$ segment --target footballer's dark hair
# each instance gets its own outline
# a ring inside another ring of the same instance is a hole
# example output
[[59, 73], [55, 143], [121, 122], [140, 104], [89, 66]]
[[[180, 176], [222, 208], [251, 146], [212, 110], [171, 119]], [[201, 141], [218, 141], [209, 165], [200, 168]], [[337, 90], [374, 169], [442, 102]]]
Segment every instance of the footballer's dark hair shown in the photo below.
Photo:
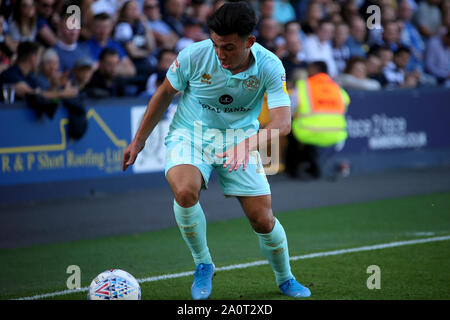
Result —
[[256, 25], [257, 21], [255, 12], [251, 6], [245, 1], [241, 1], [237, 2], [228, 2], [221, 6], [208, 20], [207, 24], [209, 28], [219, 36], [223, 36], [236, 33], [242, 37], [251, 35]]

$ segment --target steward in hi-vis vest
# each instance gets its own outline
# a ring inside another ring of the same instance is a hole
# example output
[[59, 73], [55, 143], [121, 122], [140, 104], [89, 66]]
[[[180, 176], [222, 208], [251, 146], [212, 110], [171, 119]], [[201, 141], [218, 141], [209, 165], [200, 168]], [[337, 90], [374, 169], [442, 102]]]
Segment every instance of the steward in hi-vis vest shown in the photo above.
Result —
[[347, 135], [345, 113], [350, 100], [348, 94], [342, 89], [325, 73], [319, 73], [310, 77], [306, 80], [298, 80], [296, 86], [298, 101], [298, 106], [292, 122], [292, 131], [296, 139], [305, 144], [310, 144], [325, 147], [331, 146], [346, 139]]
[[286, 173], [292, 177], [298, 177], [298, 168], [300, 163], [305, 163], [308, 165], [302, 167], [305, 172], [316, 178], [321, 177], [321, 171], [318, 160], [319, 155], [317, 147], [329, 147], [343, 141], [347, 138], [347, 127], [345, 118], [345, 114], [350, 101], [348, 94], [335, 83], [327, 73], [327, 65], [323, 62], [319, 61], [308, 64], [308, 78], [297, 81], [293, 92], [296, 108], [293, 113], [293, 118], [291, 128], [291, 133], [288, 137], [288, 146], [285, 159]]

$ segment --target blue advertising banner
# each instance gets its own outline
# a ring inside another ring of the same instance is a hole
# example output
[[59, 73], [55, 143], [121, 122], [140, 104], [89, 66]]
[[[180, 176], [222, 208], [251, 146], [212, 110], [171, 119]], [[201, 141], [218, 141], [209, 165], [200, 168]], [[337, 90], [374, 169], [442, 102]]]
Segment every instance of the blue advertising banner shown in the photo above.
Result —
[[0, 185], [31, 183], [48, 181], [69, 180], [98, 177], [108, 175], [115, 175], [121, 173], [121, 166], [122, 154], [130, 140], [130, 107], [103, 107], [87, 108], [88, 131], [80, 140], [74, 141], [69, 138], [67, 132], [68, 118], [65, 109], [59, 108], [52, 120], [47, 117], [37, 118], [33, 111], [27, 108], [0, 108], [0, 159], [1, 163], [0, 180]]
[[[88, 130], [81, 139], [74, 141], [69, 138], [67, 133], [68, 117], [66, 110], [60, 107], [52, 119], [47, 117], [37, 118], [33, 111], [22, 104], [0, 106], [0, 187], [15, 186], [42, 182], [63, 181], [128, 176], [144, 173], [153, 173], [164, 174], [165, 148], [164, 141], [176, 106], [176, 102], [170, 106], [168, 111], [149, 137], [135, 164], [124, 173], [121, 169], [122, 153], [136, 132], [146, 108], [148, 98], [94, 101], [88, 101], [86, 106], [88, 125]], [[383, 91], [372, 92], [360, 91], [349, 92], [352, 101], [347, 116], [349, 137], [344, 144], [337, 146], [335, 155], [356, 159], [363, 159], [359, 167], [370, 166], [366, 159], [374, 159], [379, 162], [384, 155], [401, 154], [411, 151], [418, 151], [422, 155], [431, 150], [450, 150], [450, 90], [441, 88], [434, 89]], [[408, 166], [404, 158], [399, 157], [397, 163]]]
[[445, 148], [450, 146], [450, 89], [439, 89], [405, 90], [371, 92], [363, 91], [356, 91], [350, 92], [351, 102], [347, 115], [348, 133], [348, 138], [341, 152], [346, 153], [355, 153], [397, 151], [416, 149]]

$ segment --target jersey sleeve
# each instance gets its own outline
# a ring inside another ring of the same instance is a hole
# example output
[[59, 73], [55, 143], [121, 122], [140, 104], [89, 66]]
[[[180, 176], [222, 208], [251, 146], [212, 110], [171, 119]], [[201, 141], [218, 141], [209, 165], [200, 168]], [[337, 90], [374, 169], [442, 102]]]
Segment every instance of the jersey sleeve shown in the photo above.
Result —
[[266, 84], [266, 91], [267, 95], [268, 107], [270, 109], [278, 107], [286, 106], [291, 107], [291, 101], [287, 90], [286, 83], [286, 75], [285, 70], [281, 62], [279, 60], [272, 64], [270, 70]]
[[190, 57], [189, 50], [190, 49], [186, 48], [180, 51], [176, 59], [173, 61], [166, 74], [167, 78], [174, 89], [181, 91], [185, 89], [187, 85], [189, 80], [189, 76], [191, 72], [190, 61]]

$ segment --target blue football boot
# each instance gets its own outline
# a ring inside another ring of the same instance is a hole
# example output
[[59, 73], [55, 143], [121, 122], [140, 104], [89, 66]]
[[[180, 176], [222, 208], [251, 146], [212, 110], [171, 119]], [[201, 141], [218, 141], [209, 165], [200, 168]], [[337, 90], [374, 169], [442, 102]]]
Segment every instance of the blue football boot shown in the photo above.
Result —
[[212, 291], [212, 281], [214, 274], [214, 264], [206, 264], [200, 263], [196, 268], [194, 274], [194, 280], [191, 289], [191, 295], [194, 300], [204, 300], [208, 299]]
[[286, 281], [282, 284], [279, 287], [282, 293], [285, 295], [296, 298], [306, 298], [311, 296], [311, 293], [309, 289], [303, 286], [296, 281], [297, 280], [293, 278], [291, 279]]

